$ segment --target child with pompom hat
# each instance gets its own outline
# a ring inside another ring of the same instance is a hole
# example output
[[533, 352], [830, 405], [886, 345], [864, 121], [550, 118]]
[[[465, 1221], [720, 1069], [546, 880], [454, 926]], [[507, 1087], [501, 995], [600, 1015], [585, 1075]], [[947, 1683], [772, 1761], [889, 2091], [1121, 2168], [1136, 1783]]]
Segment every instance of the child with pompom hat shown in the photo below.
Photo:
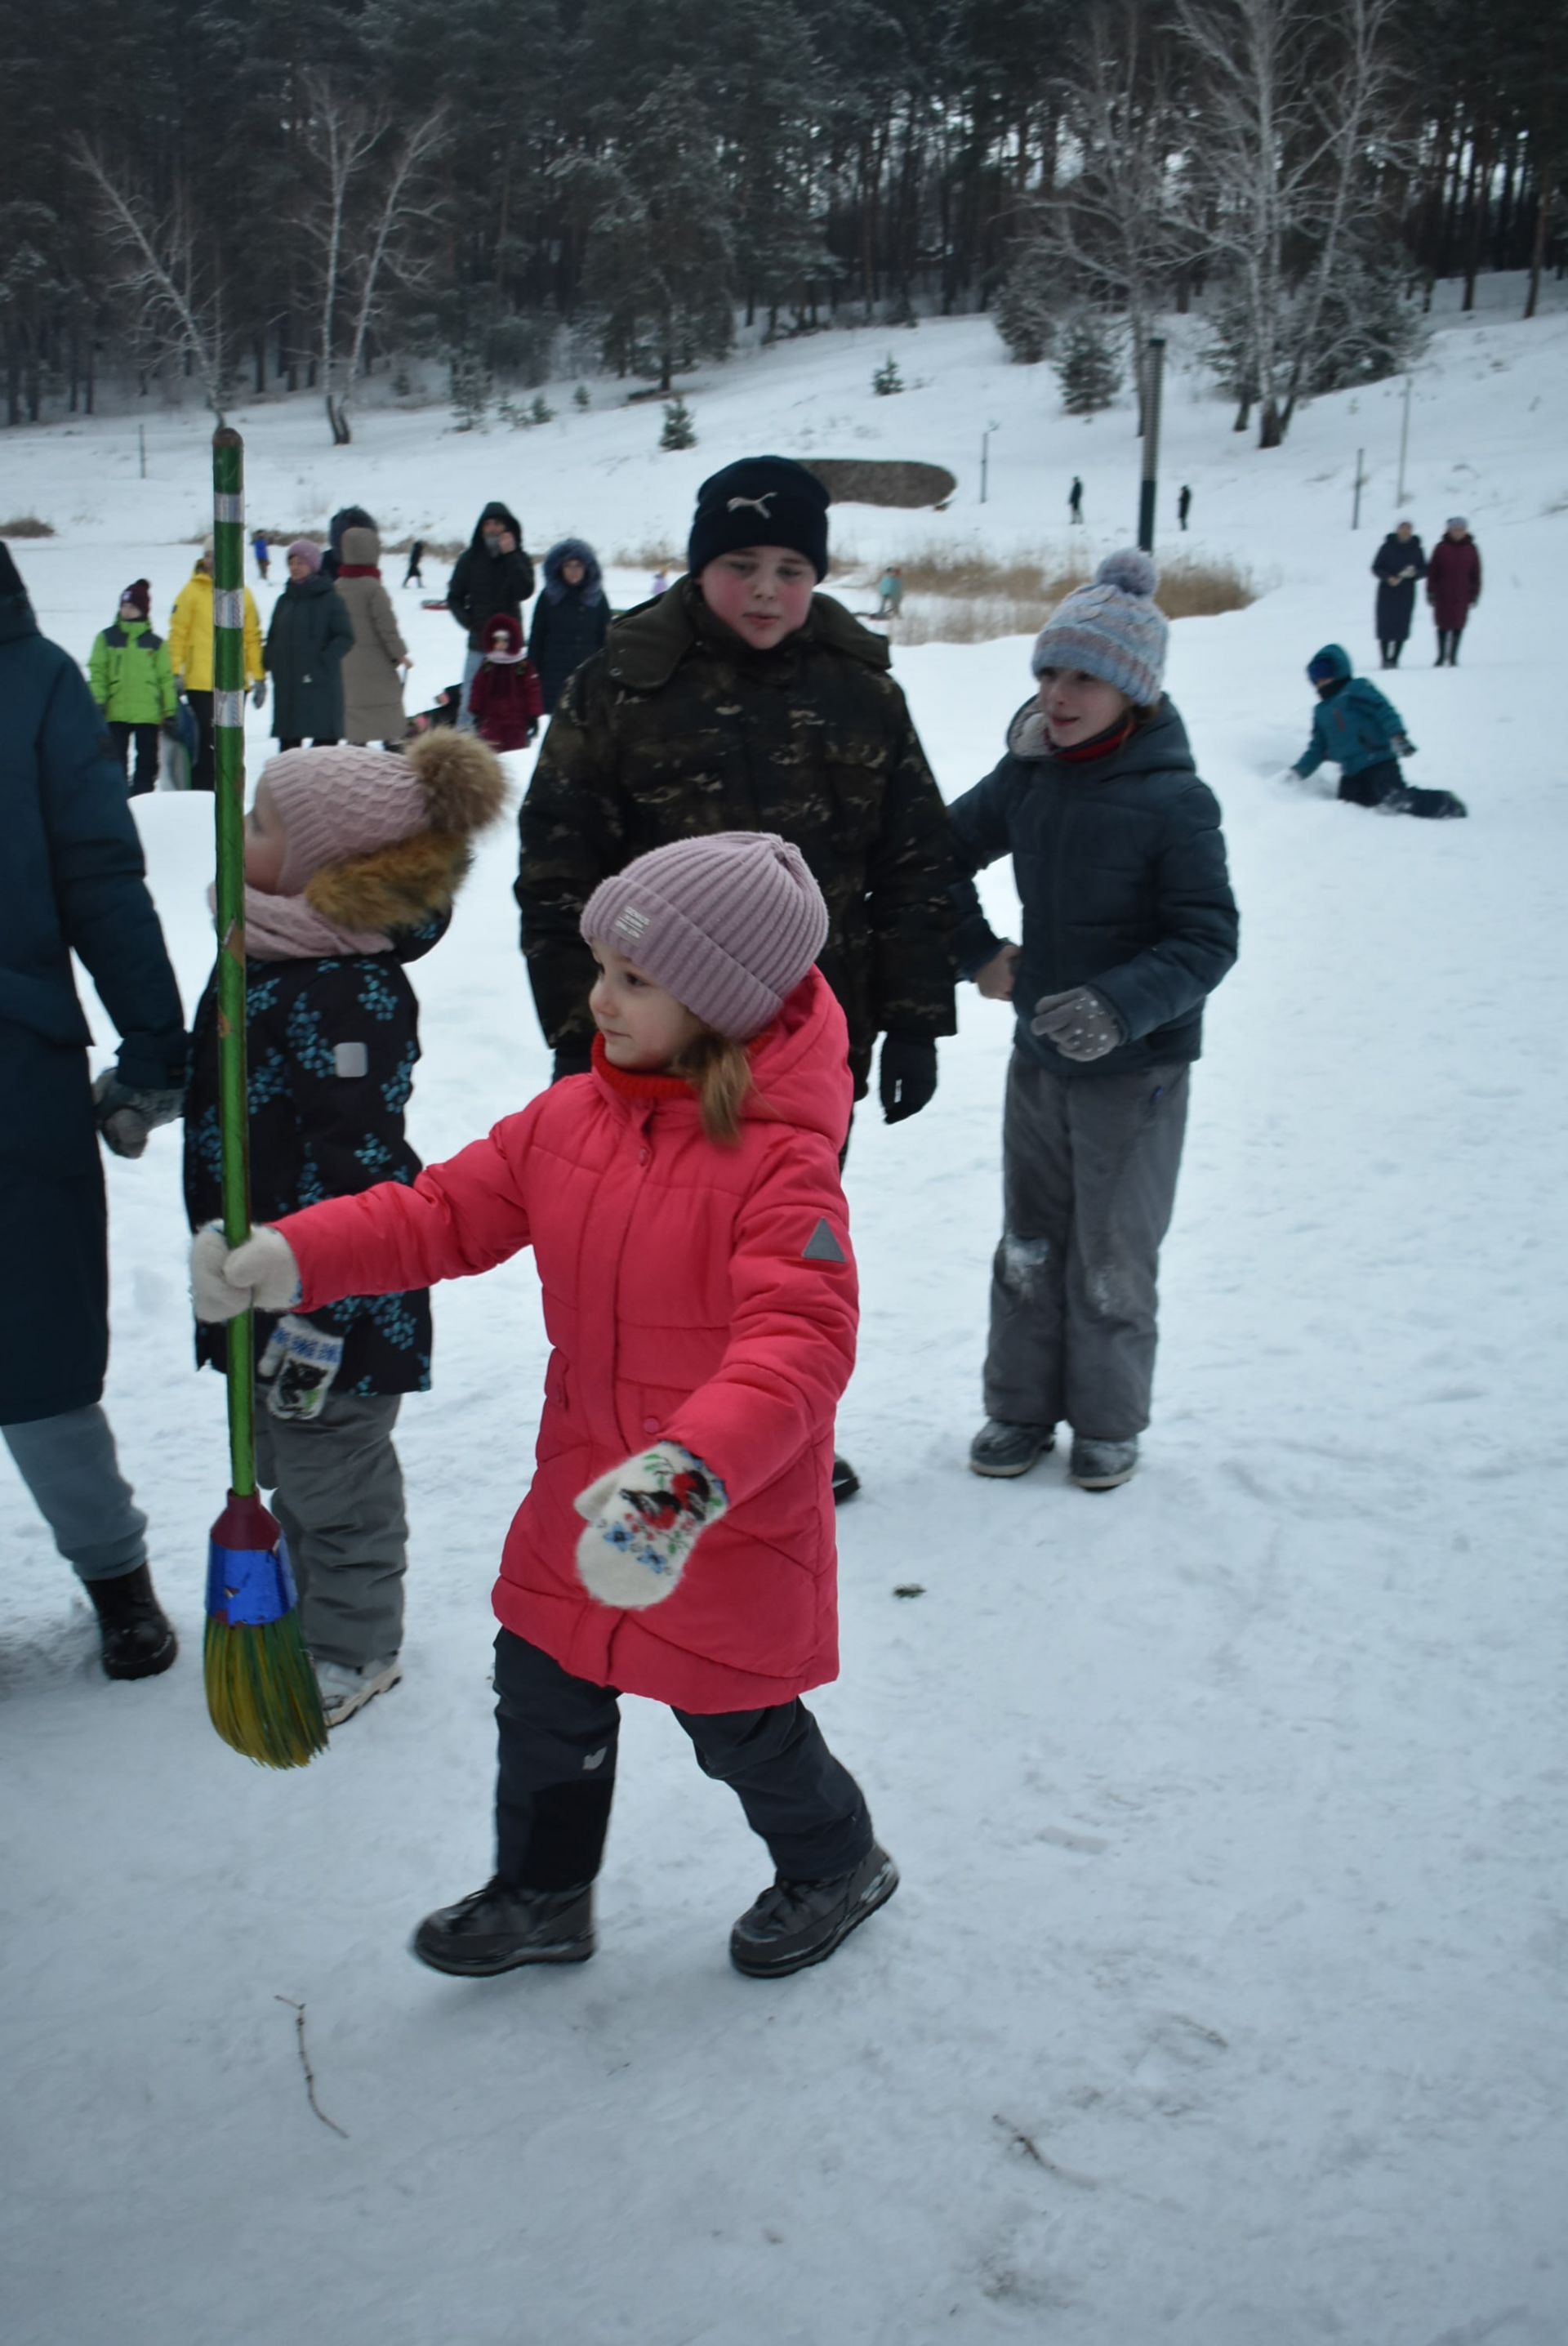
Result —
[[1154, 599], [1157, 573], [1148, 556], [1131, 548], [1105, 558], [1093, 583], [1067, 596], [1041, 629], [1031, 660], [1039, 688], [1013, 719], [1002, 763], [949, 809], [961, 851], [972, 872], [1010, 853], [1023, 909], [1023, 944], [1003, 942], [989, 926], [972, 880], [960, 889], [959, 966], [987, 998], [1018, 1003], [1003, 1126], [1004, 1231], [994, 1260], [984, 1393], [987, 1420], [970, 1448], [972, 1471], [994, 1478], [1024, 1474], [1053, 1446], [1058, 1419], [1074, 1430], [1069, 1478], [1084, 1490], [1108, 1491], [1130, 1478], [1150, 1415], [1159, 1249], [1171, 1217], [1187, 1109], [1190, 1065], [1200, 1054], [1203, 1002], [1236, 960], [1237, 928], [1217, 800], [1197, 775], [1181, 719], [1162, 688], [1169, 626]]
[[431, 1967], [463, 1977], [588, 1958], [595, 1952], [594, 1891], [611, 1812], [621, 1694], [642, 1695], [673, 1708], [707, 1775], [731, 1785], [773, 1859], [777, 1878], [733, 1927], [730, 1958], [742, 1973], [775, 1978], [824, 1959], [894, 1892], [898, 1875], [876, 1841], [864, 1798], [799, 1698], [838, 1675], [832, 1477], [833, 1413], [852, 1366], [858, 1301], [839, 1166], [853, 1096], [844, 1015], [817, 963], [830, 928], [825, 899], [798, 848], [775, 835], [742, 832], [682, 840], [637, 859], [595, 888], [580, 917], [596, 967], [592, 1071], [564, 1079], [411, 1188], [389, 1185], [291, 1215], [232, 1251], [204, 1231], [192, 1266], [198, 1312], [212, 1321], [298, 1300], [317, 1316], [333, 1299], [480, 1272], [532, 1246], [552, 1348], [532, 1479], [506, 1540], [494, 1592], [499, 1763], [495, 1876], [478, 1892], [424, 1918], [412, 1949]]
[[[351, 746], [290, 750], [264, 768], [246, 828], [249, 1087], [252, 1210], [260, 1221], [386, 1182], [412, 1184], [421, 1166], [404, 1134], [404, 1112], [419, 1053], [417, 1002], [405, 968], [441, 939], [471, 856], [471, 837], [500, 815], [506, 788], [495, 757], [479, 741], [443, 729], [396, 753]], [[430, 1299], [416, 1281], [405, 1290], [265, 1313], [255, 1329], [263, 1405], [257, 1413], [258, 1474], [286, 1534], [329, 1726], [336, 1726], [400, 1677], [406, 1534], [401, 1470], [392, 1438], [402, 1395], [431, 1384]], [[185, 1137], [185, 1198], [193, 1229], [212, 1224], [221, 1209], [216, 993], [209, 984], [195, 1022]], [[224, 1332], [199, 1326], [198, 1361], [223, 1368]]]

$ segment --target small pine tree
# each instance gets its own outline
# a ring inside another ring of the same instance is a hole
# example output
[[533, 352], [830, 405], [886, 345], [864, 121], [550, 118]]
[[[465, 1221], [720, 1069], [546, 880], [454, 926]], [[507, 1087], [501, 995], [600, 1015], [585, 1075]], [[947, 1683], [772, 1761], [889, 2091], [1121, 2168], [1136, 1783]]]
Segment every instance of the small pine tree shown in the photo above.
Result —
[[473, 350], [463, 349], [454, 353], [451, 362], [451, 403], [458, 431], [471, 431], [482, 424], [490, 404], [493, 388], [489, 371], [481, 356]]
[[1121, 383], [1121, 370], [1101, 321], [1092, 311], [1077, 312], [1063, 328], [1054, 362], [1061, 383], [1064, 409], [1071, 414], [1088, 415], [1110, 406]]
[[875, 372], [872, 378], [872, 388], [875, 394], [884, 396], [896, 394], [902, 392], [904, 385], [895, 359], [890, 353], [881, 367]]
[[555, 418], [556, 411], [547, 403], [542, 393], [536, 393], [527, 411], [526, 421], [532, 427], [546, 424]]
[[581, 411], [585, 412], [591, 408], [592, 403], [591, 395], [585, 383], [578, 383], [573, 394], [575, 405]]
[[697, 444], [692, 414], [684, 399], [678, 395], [664, 406], [664, 423], [659, 441], [660, 449], [667, 451], [683, 451], [693, 447]]
[[994, 313], [998, 332], [1016, 362], [1036, 364], [1047, 355], [1055, 342], [1061, 270], [1046, 244], [1036, 240], [1020, 247], [1001, 289]]

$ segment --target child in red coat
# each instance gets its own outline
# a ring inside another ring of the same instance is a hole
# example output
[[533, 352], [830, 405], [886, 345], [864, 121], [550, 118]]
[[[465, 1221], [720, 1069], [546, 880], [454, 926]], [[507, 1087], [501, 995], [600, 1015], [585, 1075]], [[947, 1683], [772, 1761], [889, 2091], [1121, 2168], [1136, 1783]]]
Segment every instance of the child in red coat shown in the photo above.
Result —
[[520, 622], [505, 613], [490, 623], [486, 656], [470, 688], [470, 709], [482, 737], [496, 750], [504, 751], [524, 748], [535, 739], [544, 702], [538, 672], [525, 655]]
[[482, 1891], [423, 1921], [413, 1951], [434, 1968], [464, 1976], [588, 1957], [594, 1951], [593, 1890], [610, 1815], [621, 1690], [670, 1705], [708, 1775], [731, 1783], [774, 1859], [777, 1878], [733, 1928], [730, 1956], [743, 1973], [775, 1977], [823, 1959], [897, 1887], [861, 1795], [799, 1698], [838, 1674], [832, 1472], [833, 1413], [852, 1366], [858, 1301], [839, 1166], [852, 1103], [844, 1015], [814, 964], [828, 934], [828, 911], [799, 849], [772, 835], [727, 833], [672, 844], [639, 859], [593, 892], [580, 923], [598, 965], [592, 1073], [563, 1080], [442, 1167], [289, 1216], [229, 1253], [215, 1230], [198, 1239], [193, 1272], [199, 1317], [321, 1305], [484, 1271], [531, 1244], [537, 1257], [552, 1350], [533, 1482], [508, 1535], [495, 1591], [499, 1758], [496, 1874]]

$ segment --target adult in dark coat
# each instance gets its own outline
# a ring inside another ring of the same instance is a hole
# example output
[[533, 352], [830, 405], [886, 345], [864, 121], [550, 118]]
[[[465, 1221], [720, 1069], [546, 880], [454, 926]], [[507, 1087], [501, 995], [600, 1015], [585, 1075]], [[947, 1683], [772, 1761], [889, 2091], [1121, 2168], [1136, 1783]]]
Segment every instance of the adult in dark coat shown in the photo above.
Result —
[[1410, 635], [1412, 621], [1416, 585], [1427, 573], [1427, 561], [1421, 544], [1410, 520], [1401, 520], [1385, 539], [1373, 560], [1371, 569], [1379, 583], [1376, 602], [1376, 626], [1382, 667], [1397, 668], [1401, 650]]
[[321, 550], [311, 541], [298, 540], [288, 550], [289, 582], [274, 607], [266, 641], [265, 661], [274, 689], [273, 733], [282, 750], [298, 747], [308, 735], [315, 746], [327, 746], [341, 740], [344, 725], [342, 663], [354, 640], [352, 622], [331, 576], [323, 570]]
[[567, 678], [603, 645], [612, 617], [596, 555], [587, 543], [569, 537], [552, 547], [543, 559], [543, 586], [535, 607], [528, 640], [528, 656], [538, 674], [545, 713], [553, 712]]
[[328, 546], [321, 557], [321, 566], [326, 575], [335, 579], [343, 565], [343, 537], [350, 529], [376, 530], [377, 525], [368, 512], [357, 506], [349, 506], [335, 513], [330, 521]]
[[522, 625], [522, 607], [535, 593], [534, 566], [523, 547], [523, 526], [508, 507], [494, 500], [483, 509], [470, 544], [453, 569], [447, 596], [448, 607], [467, 636], [468, 651], [463, 679], [463, 706], [459, 723], [471, 730], [467, 704], [468, 689], [486, 654], [488, 623], [504, 613]]
[[[139, 1156], [150, 1127], [178, 1116], [184, 1085], [185, 1037], [180, 1000], [145, 879], [142, 853], [119, 769], [76, 662], [42, 637], [9, 552], [0, 545], [0, 1222], [7, 1254], [0, 1290], [0, 1430], [62, 1553], [76, 1568], [99, 1617], [105, 1670], [117, 1678], [155, 1675], [173, 1663], [177, 1641], [151, 1587], [143, 1517], [118, 1468], [112, 1432], [100, 1405], [107, 1356], [107, 1212], [96, 1123], [117, 1154]], [[116, 1069], [90, 1084], [87, 1055], [90, 1036], [71, 975], [73, 950], [87, 968], [122, 1040]]]
[[1473, 606], [1479, 602], [1481, 587], [1481, 567], [1479, 553], [1464, 517], [1451, 517], [1428, 565], [1427, 595], [1432, 608], [1438, 639], [1437, 665], [1457, 665], [1459, 644]]

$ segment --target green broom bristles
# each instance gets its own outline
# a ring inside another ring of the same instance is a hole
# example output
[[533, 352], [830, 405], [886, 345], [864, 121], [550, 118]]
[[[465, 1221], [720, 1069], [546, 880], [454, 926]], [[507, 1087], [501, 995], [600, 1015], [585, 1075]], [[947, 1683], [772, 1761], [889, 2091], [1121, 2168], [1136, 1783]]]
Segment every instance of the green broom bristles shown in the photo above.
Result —
[[209, 1617], [204, 1638], [204, 1676], [209, 1713], [217, 1733], [234, 1749], [264, 1766], [283, 1769], [306, 1765], [328, 1742], [317, 1679], [300, 1629], [298, 1610], [291, 1610], [276, 1623], [262, 1627], [235, 1627]]

